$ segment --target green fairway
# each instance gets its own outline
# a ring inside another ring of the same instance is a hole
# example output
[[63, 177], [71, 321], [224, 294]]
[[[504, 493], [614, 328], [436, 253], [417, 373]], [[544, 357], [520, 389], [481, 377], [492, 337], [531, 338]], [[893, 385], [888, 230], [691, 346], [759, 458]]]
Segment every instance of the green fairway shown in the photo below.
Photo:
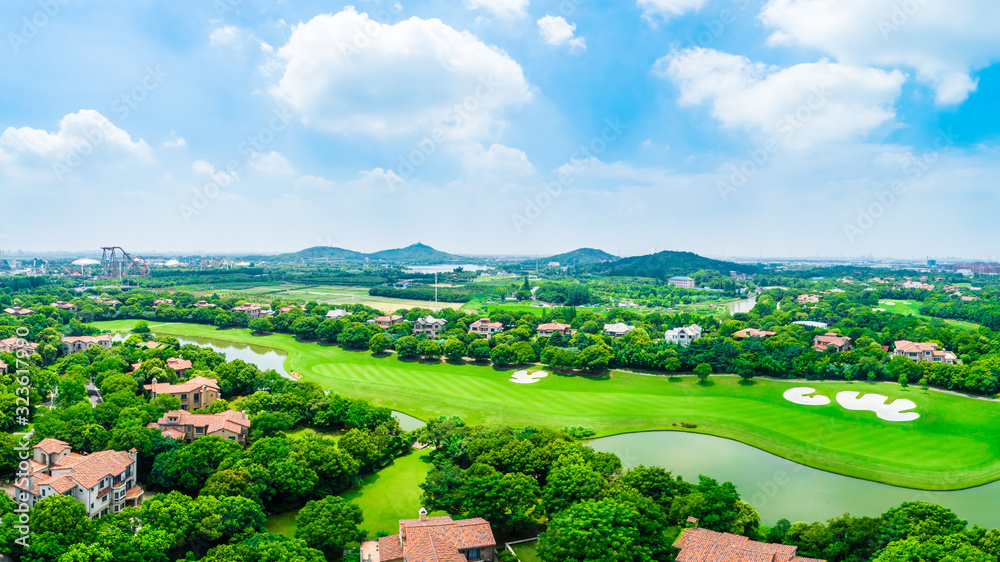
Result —
[[[377, 358], [366, 352], [351, 352], [335, 346], [298, 342], [290, 335], [253, 336], [246, 330], [217, 330], [210, 325], [172, 324], [157, 328], [157, 333], [208, 337], [272, 347], [289, 353], [285, 366], [334, 391], [368, 400], [426, 420], [442, 415], [458, 414], [472, 424], [500, 424], [557, 427], [580, 425], [594, 427], [600, 435], [661, 429], [699, 432], [734, 439], [815, 468], [896, 485], [939, 490], [966, 488], [1000, 479], [1000, 403], [883, 383], [809, 383], [759, 380], [747, 386], [735, 377], [713, 376], [710, 385], [699, 385], [694, 377], [664, 377], [618, 372], [602, 377], [550, 375], [534, 385], [509, 383], [512, 371], [477, 365], [403, 361], [394, 355]], [[785, 389], [810, 385], [832, 398], [840, 391], [874, 392], [915, 402], [920, 418], [911, 422], [894, 423], [881, 420], [872, 412], [846, 410], [835, 403], [823, 406], [800, 406], [783, 399]]]
[[[421, 506], [420, 498], [422, 491], [419, 487], [425, 480], [427, 474], [433, 466], [428, 459], [431, 450], [424, 449], [396, 459], [392, 464], [378, 472], [365, 478], [360, 487], [345, 493], [342, 497], [355, 503], [363, 510], [364, 518], [361, 528], [368, 531], [368, 538], [375, 538], [379, 532], [394, 534], [399, 532], [399, 519], [416, 519]], [[269, 531], [283, 534], [290, 537], [294, 537], [296, 511], [269, 516], [265, 525]], [[431, 515], [445, 515], [442, 511]]]
[[511, 545], [519, 562], [540, 562], [540, 559], [536, 553], [537, 547], [537, 540], [516, 545]]
[[[877, 308], [883, 309], [887, 312], [923, 318], [933, 318], [921, 314], [919, 310], [921, 303], [917, 301], [907, 300], [890, 300], [880, 300]], [[975, 330], [979, 328], [978, 324], [961, 320], [949, 319], [945, 319], [945, 323], [961, 328], [971, 330]]]

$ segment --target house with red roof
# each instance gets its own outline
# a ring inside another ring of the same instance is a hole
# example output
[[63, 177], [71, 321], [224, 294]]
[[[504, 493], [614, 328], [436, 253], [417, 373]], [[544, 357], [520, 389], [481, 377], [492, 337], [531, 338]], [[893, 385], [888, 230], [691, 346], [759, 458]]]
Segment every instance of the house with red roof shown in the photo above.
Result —
[[503, 332], [503, 324], [499, 322], [492, 322], [488, 319], [481, 319], [472, 323], [470, 326], [469, 332], [485, 336], [488, 340], [494, 334]]
[[89, 349], [93, 345], [97, 345], [105, 349], [109, 349], [112, 344], [112, 337], [108, 334], [104, 334], [97, 336], [74, 336], [62, 338], [62, 349], [64, 354], [69, 354]]
[[14, 336], [0, 340], [0, 352], [7, 352], [14, 353], [18, 350], [23, 348], [30, 351], [30, 353], [34, 353], [40, 345], [38, 343], [28, 342], [22, 338]]
[[752, 328], [746, 328], [746, 329], [738, 331], [732, 334], [732, 338], [741, 339], [754, 337], [763, 338], [769, 338], [777, 334], [774, 332]]
[[363, 542], [361, 546], [361, 562], [465, 562], [470, 561], [493, 562], [496, 557], [496, 542], [489, 522], [481, 518], [461, 520], [457, 521], [448, 516], [428, 517], [426, 509], [421, 508], [418, 519], [400, 521], [399, 534]]
[[180, 408], [185, 411], [205, 408], [220, 397], [219, 387], [216, 380], [199, 376], [185, 382], [176, 384], [160, 383], [154, 378], [151, 384], [144, 385], [145, 389], [150, 391], [151, 397], [155, 399], [158, 395], [166, 394], [176, 397], [180, 400]]
[[204, 436], [214, 436], [235, 441], [242, 445], [246, 444], [250, 426], [250, 422], [246, 413], [228, 410], [217, 414], [195, 414], [182, 410], [167, 411], [157, 422], [150, 423], [147, 427], [160, 430], [162, 435], [189, 443]]
[[824, 335], [816, 336], [814, 339], [813, 349], [820, 352], [827, 351], [830, 346], [834, 347], [836, 352], [841, 352], [846, 351], [852, 348], [850, 337], [842, 337], [835, 333], [831, 332]]
[[673, 546], [682, 550], [675, 558], [676, 562], [826, 562], [821, 560], [796, 556], [797, 547], [779, 544], [760, 543], [739, 535], [717, 532], [697, 527], [697, 519], [689, 518], [689, 523], [695, 526], [684, 530]]
[[537, 328], [537, 336], [550, 337], [555, 333], [559, 333], [563, 335], [569, 335], [571, 326], [570, 325], [556, 322], [546, 323], [540, 324]]
[[958, 358], [955, 353], [947, 350], [938, 349], [938, 343], [926, 342], [914, 342], [906, 340], [899, 340], [895, 342], [895, 349], [892, 355], [900, 355], [917, 362], [924, 361], [929, 361], [954, 365], [958, 363]]
[[59, 440], [47, 438], [42, 440], [33, 447], [27, 476], [16, 480], [15, 487], [18, 491], [16, 498], [19, 503], [25, 503], [30, 508], [46, 497], [54, 495], [68, 495], [82, 502], [90, 518], [96, 518], [112, 513], [116, 513], [127, 507], [140, 505], [143, 491], [136, 481], [137, 465], [135, 448], [125, 451], [101, 451], [86, 455], [73, 453], [70, 445]]

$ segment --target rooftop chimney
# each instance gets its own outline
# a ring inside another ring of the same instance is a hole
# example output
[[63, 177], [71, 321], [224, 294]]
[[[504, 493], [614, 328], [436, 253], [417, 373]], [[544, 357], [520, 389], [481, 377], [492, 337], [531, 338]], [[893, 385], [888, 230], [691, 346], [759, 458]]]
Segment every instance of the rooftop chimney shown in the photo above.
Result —
[[418, 514], [420, 522], [421, 521], [425, 521], [427, 518], [428, 511], [423, 507], [419, 510]]

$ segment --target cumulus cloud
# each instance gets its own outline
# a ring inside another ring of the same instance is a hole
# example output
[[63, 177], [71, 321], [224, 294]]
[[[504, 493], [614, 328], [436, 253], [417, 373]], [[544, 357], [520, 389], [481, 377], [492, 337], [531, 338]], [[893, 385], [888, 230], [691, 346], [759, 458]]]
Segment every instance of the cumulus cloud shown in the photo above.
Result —
[[498, 17], [509, 19], [525, 16], [529, 0], [465, 0], [466, 6], [470, 9], [478, 9], [482, 8], [487, 10]]
[[249, 35], [249, 32], [235, 26], [230, 25], [217, 28], [210, 34], [210, 44], [214, 46], [235, 44], [241, 42], [243, 38]]
[[558, 46], [566, 44], [570, 45], [574, 49], [586, 49], [585, 37], [574, 37], [576, 25], [568, 23], [563, 17], [547, 15], [537, 21], [539, 32], [548, 44]]
[[286, 157], [279, 153], [274, 151], [264, 153], [256, 153], [249, 159], [249, 166], [254, 169], [262, 173], [269, 175], [294, 175], [294, 169]]
[[272, 95], [289, 105], [307, 126], [339, 134], [361, 134], [380, 137], [409, 135], [443, 126], [449, 138], [480, 138], [499, 133], [505, 126], [504, 110], [531, 101], [532, 92], [519, 64], [498, 48], [486, 45], [471, 33], [457, 31], [437, 19], [425, 20], [415, 17], [393, 25], [382, 24], [349, 7], [336, 14], [319, 15], [308, 22], [294, 26], [289, 42], [275, 53], [283, 71], [280, 80], [271, 90]]
[[144, 140], [133, 141], [129, 134], [113, 124], [97, 110], [81, 110], [76, 113], [65, 115], [60, 122], [58, 131], [53, 132], [27, 127], [18, 128], [8, 127], [0, 137], [0, 147], [5, 147], [14, 152], [31, 153], [48, 158], [63, 158], [72, 153], [88, 155], [105, 147], [122, 150], [145, 161], [152, 157], [152, 150]]
[[296, 190], [307, 192], [311, 191], [320, 192], [341, 192], [348, 193], [362, 191], [393, 189], [398, 185], [403, 184], [405, 180], [392, 171], [378, 167], [371, 170], [363, 170], [359, 172], [357, 178], [342, 183], [311, 175], [300, 176], [295, 182], [294, 186]]
[[171, 131], [171, 137], [167, 140], [162, 143], [162, 146], [170, 148], [178, 148], [183, 147], [187, 145], [186, 140], [182, 137], [177, 136], [175, 131]]
[[462, 158], [462, 164], [466, 171], [472, 173], [497, 176], [501, 177], [530, 175], [534, 172], [534, 168], [524, 151], [499, 144], [493, 144], [487, 149], [479, 142], [464, 148], [461, 152]]
[[743, 57], [705, 48], [693, 48], [675, 52], [657, 61], [654, 72], [672, 81], [680, 91], [679, 104], [688, 106], [709, 103], [712, 115], [725, 126], [759, 130], [780, 140], [787, 147], [805, 147], [828, 141], [857, 139], [895, 119], [894, 105], [906, 77], [900, 72], [850, 66], [823, 61], [796, 65], [786, 68], [769, 67]]
[[224, 188], [235, 182], [240, 180], [238, 174], [234, 172], [230, 173], [222, 170], [217, 171], [213, 165], [204, 160], [198, 160], [192, 163], [192, 170], [195, 174], [213, 182], [217, 185]]
[[643, 9], [644, 15], [649, 19], [656, 17], [667, 18], [678, 16], [690, 11], [697, 11], [707, 3], [707, 0], [637, 0], [638, 6]]
[[811, 47], [823, 51], [844, 64], [915, 69], [919, 80], [935, 90], [938, 103], [944, 105], [960, 103], [978, 88], [973, 74], [1000, 59], [1000, 35], [996, 30], [1000, 15], [1000, 4], [993, 0], [950, 0], [946, 2], [915, 0], [904, 2], [897, 0], [770, 0], [761, 11], [760, 20], [774, 31], [769, 39], [769, 44]]

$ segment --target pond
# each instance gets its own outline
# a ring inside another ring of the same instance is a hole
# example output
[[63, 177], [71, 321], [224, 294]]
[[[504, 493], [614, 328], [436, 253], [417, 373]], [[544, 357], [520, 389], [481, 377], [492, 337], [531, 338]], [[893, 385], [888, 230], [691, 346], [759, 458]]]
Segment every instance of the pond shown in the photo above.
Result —
[[[192, 336], [176, 336], [172, 334], [157, 334], [154, 331], [153, 336], [163, 335], [176, 338], [181, 345], [191, 344], [210, 348], [219, 353], [225, 354], [227, 362], [238, 359], [255, 364], [259, 369], [264, 370], [272, 369], [287, 378], [291, 378], [289, 374], [284, 367], [284, 362], [287, 357], [287, 353], [268, 347], [238, 343], [211, 338]], [[132, 334], [126, 333], [117, 333], [112, 336], [115, 341], [122, 341]]]
[[857, 516], [876, 516], [906, 501], [924, 501], [939, 504], [952, 510], [961, 518], [987, 528], [1000, 527], [1000, 482], [962, 491], [934, 492], [906, 489], [835, 474], [807, 467], [735, 441], [701, 434], [662, 431], [619, 435], [593, 440], [590, 444], [595, 450], [618, 454], [626, 468], [642, 465], [663, 467], [690, 482], [696, 482], [700, 474], [722, 481], [729, 481], [735, 484], [742, 498], [758, 510], [764, 524], [772, 525], [780, 518], [804, 522], [822, 521], [847, 513]]

